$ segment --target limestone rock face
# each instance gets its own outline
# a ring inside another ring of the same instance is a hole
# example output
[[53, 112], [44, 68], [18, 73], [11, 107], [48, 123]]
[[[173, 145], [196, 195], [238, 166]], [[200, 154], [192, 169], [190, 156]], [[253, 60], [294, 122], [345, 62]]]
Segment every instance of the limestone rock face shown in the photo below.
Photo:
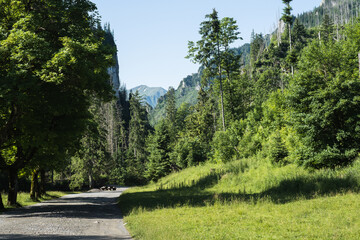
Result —
[[119, 97], [120, 80], [119, 75], [119, 67], [117, 54], [115, 54], [114, 57], [115, 63], [113, 67], [108, 68], [108, 72], [110, 76], [110, 84], [112, 85], [113, 89], [115, 92], [116, 97]]
[[333, 7], [339, 4], [341, 2], [338, 0], [322, 0], [321, 4], [319, 5], [322, 6], [326, 6], [324, 5], [329, 6], [329, 4], [332, 8]]

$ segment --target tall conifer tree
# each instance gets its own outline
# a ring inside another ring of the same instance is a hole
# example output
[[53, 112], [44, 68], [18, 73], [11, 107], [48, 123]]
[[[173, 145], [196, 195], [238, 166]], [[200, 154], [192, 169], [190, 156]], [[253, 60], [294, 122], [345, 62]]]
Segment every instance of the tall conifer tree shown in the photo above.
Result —
[[[282, 0], [285, 5], [286, 5], [284, 9], [282, 10], [284, 11], [282, 16], [281, 21], [282, 19], [287, 26], [289, 39], [289, 47], [290, 53], [292, 50], [292, 45], [291, 30], [291, 26], [293, 22], [293, 17], [291, 14], [292, 8], [290, 5], [290, 3], [293, 1], [291, 0]], [[294, 73], [294, 69], [293, 65], [291, 65], [291, 70], [293, 76]]]
[[201, 39], [195, 43], [190, 40], [188, 44], [188, 54], [187, 58], [189, 58], [195, 63], [199, 63], [205, 67], [204, 76], [208, 80], [205, 82], [209, 83], [210, 79], [218, 78], [219, 82], [219, 87], [221, 111], [223, 129], [225, 132], [226, 128], [224, 102], [224, 98], [223, 85], [224, 75], [230, 76], [231, 71], [239, 68], [235, 62], [239, 62], [240, 58], [233, 52], [229, 48], [230, 44], [239, 39], [239, 33], [237, 30], [236, 21], [231, 18], [226, 18], [219, 20], [217, 11], [214, 8], [211, 14], [206, 15], [207, 20], [201, 23], [200, 31]]

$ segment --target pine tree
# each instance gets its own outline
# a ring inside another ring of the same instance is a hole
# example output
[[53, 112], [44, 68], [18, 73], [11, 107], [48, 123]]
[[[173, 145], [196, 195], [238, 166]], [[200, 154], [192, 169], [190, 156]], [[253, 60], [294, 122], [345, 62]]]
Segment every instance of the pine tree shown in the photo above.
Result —
[[70, 186], [73, 189], [80, 189], [87, 185], [90, 189], [95, 187], [96, 183], [99, 182], [101, 175], [109, 175], [113, 166], [111, 154], [107, 145], [107, 135], [106, 126], [102, 123], [106, 122], [106, 115], [103, 114], [101, 110], [104, 105], [99, 99], [94, 98], [90, 110], [92, 117], [87, 126], [87, 129], [80, 142], [80, 147], [77, 152], [71, 159], [71, 163], [70, 167], [72, 172]]
[[149, 137], [147, 144], [149, 153], [145, 176], [146, 176], [148, 180], [156, 181], [161, 178], [165, 176], [171, 172], [170, 149], [170, 141], [171, 141], [170, 137], [169, 130], [164, 121], [161, 121], [155, 128], [154, 134]]
[[334, 27], [333, 23], [328, 15], [326, 14], [323, 19], [323, 21], [321, 27], [321, 35], [322, 39], [325, 44], [329, 41], [333, 40], [333, 37]]
[[[292, 50], [292, 43], [291, 28], [293, 21], [293, 17], [291, 14], [292, 6], [291, 8], [290, 3], [293, 1], [291, 0], [282, 0], [283, 2], [286, 6], [283, 11], [284, 11], [281, 19], [282, 19], [287, 26], [289, 41], [289, 47], [290, 53]], [[291, 70], [292, 76], [294, 73], [294, 68], [292, 64], [291, 66]]]
[[142, 98], [137, 90], [134, 94], [130, 94], [129, 100], [130, 104], [130, 111], [129, 134], [129, 151], [133, 153], [134, 158], [143, 160], [145, 155], [145, 141], [148, 129], [147, 115], [145, 107], [142, 104]]
[[132, 184], [143, 184], [145, 180], [144, 176], [145, 168], [145, 162], [147, 154], [146, 149], [146, 139], [149, 133], [150, 127], [147, 116], [146, 107], [142, 104], [143, 100], [138, 91], [134, 93], [130, 93], [129, 97], [130, 111], [129, 133], [128, 140], [128, 145], [126, 161], [126, 170], [125, 183]]
[[176, 105], [175, 98], [175, 90], [173, 87], [169, 87], [168, 91], [166, 94], [166, 105], [165, 109], [166, 113], [166, 117], [165, 118], [168, 123], [174, 123], [176, 118], [176, 108], [175, 103]]

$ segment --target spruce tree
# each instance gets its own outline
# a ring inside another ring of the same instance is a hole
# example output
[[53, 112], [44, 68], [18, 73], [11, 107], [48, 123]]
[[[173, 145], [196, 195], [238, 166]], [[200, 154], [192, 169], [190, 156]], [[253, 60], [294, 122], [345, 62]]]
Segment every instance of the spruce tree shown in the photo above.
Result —
[[326, 14], [323, 19], [323, 21], [321, 27], [321, 33], [322, 39], [325, 44], [329, 41], [333, 40], [333, 36], [334, 28], [333, 23], [328, 15]]
[[[293, 21], [293, 17], [291, 14], [292, 6], [291, 8], [290, 3], [293, 1], [291, 0], [282, 0], [285, 5], [286, 5], [284, 9], [283, 10], [283, 14], [281, 20], [283, 20], [287, 27], [289, 40], [289, 48], [290, 54], [292, 51], [292, 43], [291, 28]], [[294, 73], [294, 67], [291, 63], [291, 70], [292, 76]]]
[[171, 172], [170, 149], [170, 141], [171, 141], [170, 137], [169, 130], [164, 121], [161, 121], [155, 128], [154, 134], [150, 136], [147, 143], [149, 155], [145, 174], [148, 180], [156, 181], [161, 178], [165, 176]]
[[149, 133], [150, 127], [147, 116], [146, 107], [142, 104], [143, 100], [138, 91], [134, 93], [130, 93], [129, 97], [130, 111], [129, 133], [128, 140], [128, 144], [126, 164], [126, 171], [127, 171], [125, 179], [126, 183], [131, 184], [143, 184], [144, 182], [145, 163], [147, 154], [146, 149], [146, 139]]

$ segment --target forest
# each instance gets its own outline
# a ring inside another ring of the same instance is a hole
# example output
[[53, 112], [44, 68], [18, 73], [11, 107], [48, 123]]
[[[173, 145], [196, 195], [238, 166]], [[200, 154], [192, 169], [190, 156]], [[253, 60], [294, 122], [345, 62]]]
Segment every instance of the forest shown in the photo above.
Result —
[[[108, 184], [132, 186], [155, 182], [171, 173], [207, 163], [220, 164], [258, 156], [276, 166], [293, 164], [317, 171], [342, 168], [350, 165], [358, 158], [360, 139], [360, 81], [359, 77], [360, 21], [358, 17], [359, 1], [339, 1], [338, 8], [330, 8], [331, 1], [327, 1], [317, 12], [305, 13], [297, 17], [292, 15], [291, 0], [283, 0], [284, 9], [278, 29], [268, 36], [253, 33], [247, 62], [231, 44], [242, 37], [236, 21], [231, 16], [220, 19], [215, 9], [207, 15], [199, 27], [200, 39], [188, 42], [188, 60], [201, 65], [200, 86], [195, 103], [176, 102], [175, 89], [170, 88], [163, 101], [166, 116], [150, 124], [149, 117], [151, 107], [146, 105], [138, 92], [128, 92], [124, 86], [114, 90], [108, 69], [116, 65], [116, 47], [110, 25], [103, 26], [96, 12], [96, 6], [90, 1], [21, 1], [2, 0], [0, 5], [0, 194], [6, 192], [8, 205], [17, 205], [17, 191], [29, 191], [31, 198], [37, 199], [49, 189], [89, 189]], [[0, 208], [4, 208], [1, 200]]]
[[[237, 24], [233, 18], [218, 19], [216, 10], [205, 17], [205, 21], [200, 24], [201, 39], [195, 42], [189, 40], [188, 59], [201, 65], [201, 82], [196, 104], [177, 103], [174, 89], [170, 88], [163, 101], [166, 116], [157, 122], [152, 130], [148, 123], [146, 106], [139, 104], [138, 113], [134, 115], [134, 99], [130, 98], [130, 119], [127, 151], [123, 151], [123, 155], [127, 154], [124, 181], [129, 184], [134, 180], [138, 184], [144, 184], [150, 181], [156, 181], [170, 173], [206, 162], [226, 163], [238, 159], [245, 159], [259, 154], [276, 165], [284, 165], [292, 163], [311, 169], [335, 168], [347, 166], [358, 157], [358, 92], [359, 82], [358, 31], [360, 26], [355, 14], [343, 14], [342, 22], [334, 23], [332, 13], [326, 1], [322, 7], [323, 15], [304, 13], [297, 18], [292, 15], [291, 1], [283, 1], [285, 6], [280, 27], [271, 37], [271, 41], [262, 34], [252, 34], [249, 61], [246, 65], [236, 50], [230, 47], [234, 41], [241, 38]], [[359, 5], [353, 2], [338, 8], [347, 13], [354, 12]], [[318, 15], [320, 25], [306, 27], [304, 23]], [[135, 92], [131, 97], [139, 98]], [[135, 126], [135, 115], [139, 117]], [[144, 136], [136, 140], [134, 136]]]

